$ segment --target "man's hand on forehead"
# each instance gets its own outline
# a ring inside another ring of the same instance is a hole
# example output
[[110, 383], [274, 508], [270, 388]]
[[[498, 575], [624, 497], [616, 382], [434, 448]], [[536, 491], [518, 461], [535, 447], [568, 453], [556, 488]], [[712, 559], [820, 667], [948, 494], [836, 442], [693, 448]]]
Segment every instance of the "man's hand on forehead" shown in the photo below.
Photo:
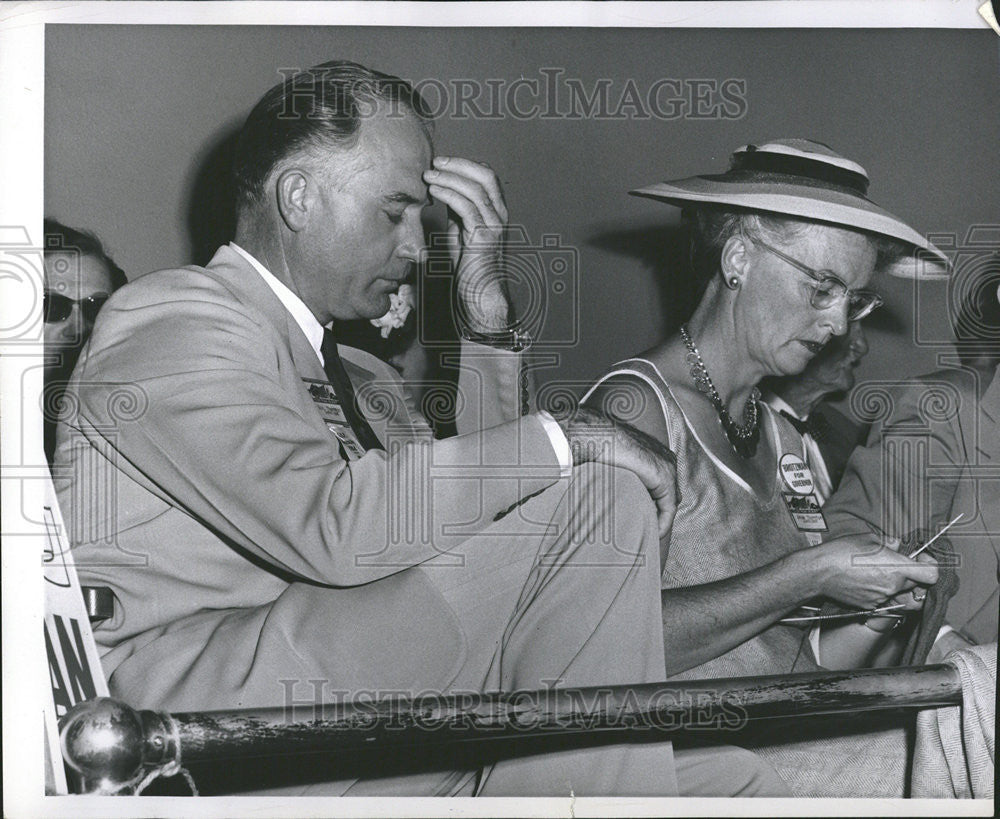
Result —
[[508, 216], [508, 212], [497, 176], [489, 166], [459, 157], [438, 156], [433, 161], [433, 168], [424, 172], [429, 194], [449, 207], [447, 243], [455, 268], [459, 296], [465, 307], [464, 313], [473, 330], [477, 332], [503, 330], [511, 321], [509, 298], [502, 268], [502, 247]]
[[508, 213], [500, 185], [495, 173], [486, 165], [459, 157], [437, 156], [433, 161], [434, 168], [424, 173], [424, 180], [428, 183], [430, 195], [446, 204], [461, 221], [466, 238], [470, 237], [479, 228], [502, 231], [508, 219]]

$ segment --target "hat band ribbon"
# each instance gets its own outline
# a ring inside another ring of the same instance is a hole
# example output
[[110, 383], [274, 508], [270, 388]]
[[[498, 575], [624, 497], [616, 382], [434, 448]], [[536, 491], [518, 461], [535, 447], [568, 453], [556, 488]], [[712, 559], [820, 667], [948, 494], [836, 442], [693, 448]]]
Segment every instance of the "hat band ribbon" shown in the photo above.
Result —
[[756, 150], [755, 146], [749, 146], [747, 151], [734, 156], [731, 171], [754, 171], [799, 176], [842, 187], [861, 196], [865, 196], [868, 188], [868, 180], [864, 175], [817, 160], [807, 158]]

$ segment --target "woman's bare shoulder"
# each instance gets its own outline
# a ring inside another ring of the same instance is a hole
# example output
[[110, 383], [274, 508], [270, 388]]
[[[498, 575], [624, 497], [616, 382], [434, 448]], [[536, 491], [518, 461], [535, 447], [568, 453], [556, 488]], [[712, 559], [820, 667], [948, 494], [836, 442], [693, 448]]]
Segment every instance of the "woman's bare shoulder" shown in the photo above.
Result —
[[645, 351], [636, 357], [647, 362], [661, 381], [665, 383], [670, 392], [674, 394], [677, 390], [686, 391], [691, 385], [690, 368], [686, 361], [686, 350], [680, 336], [674, 335]]
[[666, 359], [660, 354], [664, 345], [659, 345], [613, 367], [588, 394], [585, 404], [623, 422], [627, 423], [665, 443], [669, 439], [663, 404], [665, 397], [661, 381], [666, 380], [660, 373], [660, 362]]
[[664, 443], [668, 441], [667, 429], [662, 407], [660, 391], [643, 377], [632, 372], [618, 372], [610, 375], [599, 383], [589, 394], [584, 404], [605, 414], [621, 422], [627, 423]]

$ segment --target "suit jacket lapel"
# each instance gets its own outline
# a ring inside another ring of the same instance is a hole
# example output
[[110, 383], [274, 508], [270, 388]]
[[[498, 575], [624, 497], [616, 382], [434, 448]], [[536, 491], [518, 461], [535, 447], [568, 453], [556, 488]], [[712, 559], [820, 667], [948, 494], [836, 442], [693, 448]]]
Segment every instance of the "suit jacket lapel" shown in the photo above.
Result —
[[[324, 382], [328, 380], [319, 358], [298, 324], [257, 271], [238, 253], [228, 246], [221, 246], [206, 268], [220, 278], [238, 295], [258, 308], [287, 342], [294, 366], [300, 378], [314, 379]], [[337, 346], [356, 393], [370, 385], [358, 398], [363, 410], [369, 403], [377, 407], [377, 412], [365, 411], [365, 417], [383, 443], [391, 428], [397, 433], [428, 429], [426, 423], [409, 403], [398, 375], [388, 364], [365, 352], [348, 346]]]
[[818, 445], [834, 489], [838, 486], [845, 470], [850, 454], [859, 443], [857, 431], [848, 419], [842, 417], [832, 408], [821, 405], [812, 412], [816, 425], [822, 428], [822, 432], [813, 436]]

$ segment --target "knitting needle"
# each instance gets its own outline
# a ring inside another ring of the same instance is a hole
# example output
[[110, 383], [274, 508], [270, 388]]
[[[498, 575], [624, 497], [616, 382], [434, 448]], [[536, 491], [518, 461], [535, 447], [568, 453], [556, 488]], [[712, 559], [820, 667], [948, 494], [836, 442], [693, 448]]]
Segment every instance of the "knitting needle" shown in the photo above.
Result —
[[862, 610], [846, 612], [841, 612], [832, 614], [795, 617], [786, 617], [779, 620], [778, 623], [785, 623], [815, 621], [819, 620], [838, 619], [863, 616], [882, 615], [899, 618], [901, 615], [885, 613], [894, 611], [905, 608], [905, 604], [897, 604], [868, 610]]
[[[877, 609], [867, 612], [845, 613], [826, 615], [816, 615], [800, 617], [789, 617], [783, 618], [778, 621], [784, 623], [799, 622], [826, 619], [836, 619], [848, 616], [856, 616], [860, 614], [869, 614], [886, 612], [905, 607], [901, 604]], [[960, 513], [955, 518], [943, 527], [940, 531], [914, 552], [908, 556], [912, 559], [927, 548], [939, 537], [943, 534], [964, 516], [964, 513]], [[813, 606], [801, 605], [799, 609], [813, 609]]]
[[914, 558], [926, 549], [939, 537], [964, 516], [964, 513], [959, 513], [954, 519], [947, 524], [935, 535], [922, 546], [908, 556], [912, 559]]

